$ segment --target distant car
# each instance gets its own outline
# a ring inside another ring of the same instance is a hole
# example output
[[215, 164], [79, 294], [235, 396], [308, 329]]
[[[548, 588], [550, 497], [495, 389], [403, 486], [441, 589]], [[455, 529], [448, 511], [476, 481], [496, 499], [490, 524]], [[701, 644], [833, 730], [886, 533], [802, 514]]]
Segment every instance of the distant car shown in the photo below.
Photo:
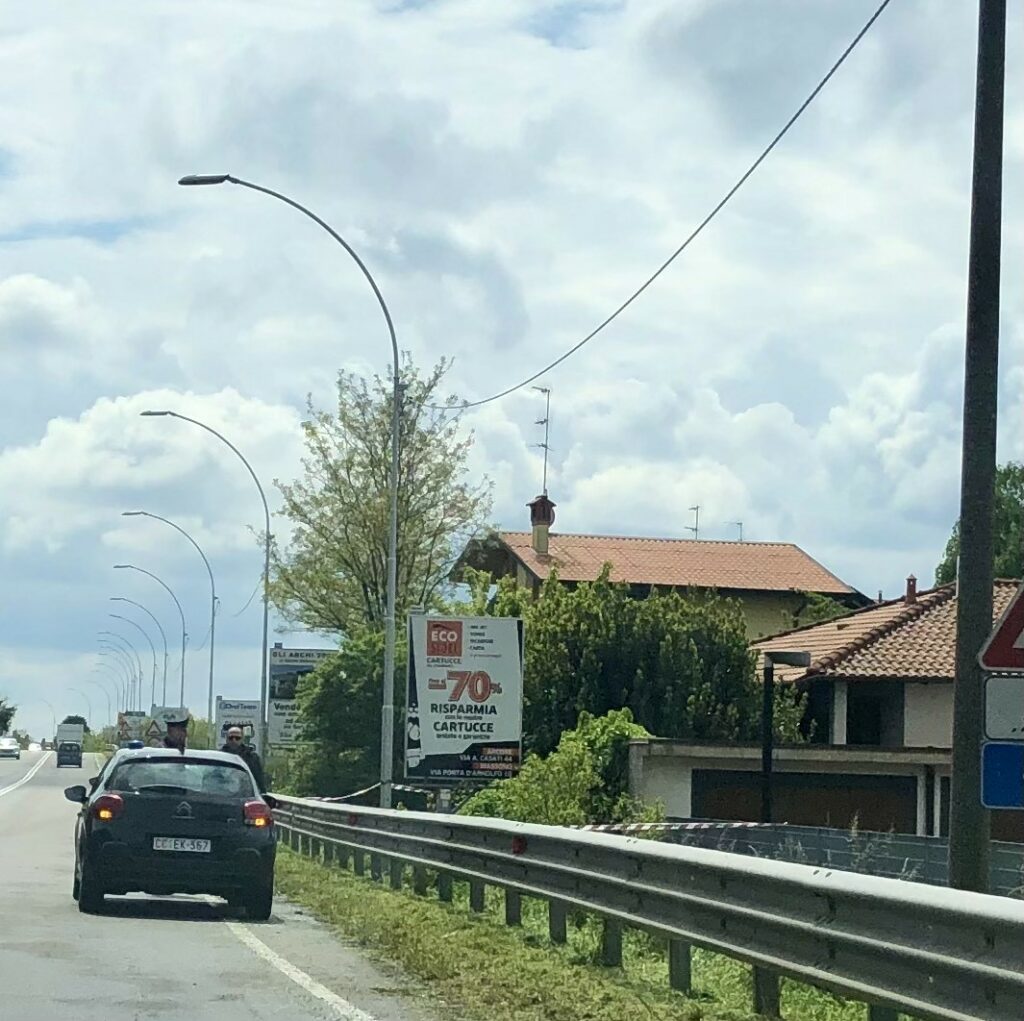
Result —
[[21, 750], [20, 746], [16, 738], [5, 736], [0, 738], [0, 758], [12, 758], [20, 760]]
[[57, 749], [56, 764], [58, 768], [66, 765], [82, 767], [82, 745], [72, 742], [61, 742]]
[[28, 746], [28, 751], [33, 752], [38, 752], [42, 750], [41, 744], [37, 742], [30, 742]]
[[258, 793], [252, 774], [239, 755], [218, 752], [144, 748], [120, 750], [94, 780], [92, 791], [82, 784], [65, 789], [65, 798], [81, 806], [76, 825], [73, 894], [82, 912], [100, 913], [105, 896], [141, 892], [157, 896], [206, 893], [222, 897], [253, 920], [267, 920], [272, 909], [276, 837], [272, 816], [273, 798]]

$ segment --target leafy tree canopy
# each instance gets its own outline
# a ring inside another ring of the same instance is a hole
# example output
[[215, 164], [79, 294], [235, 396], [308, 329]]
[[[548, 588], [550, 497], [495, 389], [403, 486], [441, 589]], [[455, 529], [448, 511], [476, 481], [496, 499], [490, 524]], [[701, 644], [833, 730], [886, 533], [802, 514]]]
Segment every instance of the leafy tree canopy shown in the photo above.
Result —
[[[1024, 463], [1011, 461], [996, 468], [994, 503], [994, 573], [996, 577], [1011, 578], [1024, 578]], [[958, 521], [953, 527], [942, 558], [936, 569], [935, 581], [938, 586], [955, 581], [960, 547], [960, 530]]]
[[68, 715], [60, 722], [64, 724], [81, 724], [84, 728], [84, 733], [87, 734], [91, 732], [85, 717], [78, 715]]
[[[370, 382], [349, 372], [340, 372], [337, 387], [337, 410], [333, 413], [309, 407], [304, 429], [306, 450], [301, 477], [290, 483], [276, 482], [284, 501], [282, 513], [293, 526], [289, 545], [273, 549], [272, 598], [287, 620], [324, 633], [350, 634], [365, 626], [382, 628], [385, 619], [387, 564], [389, 542], [392, 382], [376, 375]], [[400, 421], [399, 522], [397, 619], [402, 621], [409, 606], [435, 607], [446, 588], [450, 568], [470, 537], [484, 525], [491, 503], [489, 482], [469, 483], [467, 461], [473, 440], [460, 429], [457, 399], [440, 394], [448, 363], [442, 362], [423, 377], [407, 357], [401, 366], [402, 412]]]
[[0, 696], [0, 735], [6, 734], [10, 728], [17, 710], [16, 706], [10, 704], [6, 697]]

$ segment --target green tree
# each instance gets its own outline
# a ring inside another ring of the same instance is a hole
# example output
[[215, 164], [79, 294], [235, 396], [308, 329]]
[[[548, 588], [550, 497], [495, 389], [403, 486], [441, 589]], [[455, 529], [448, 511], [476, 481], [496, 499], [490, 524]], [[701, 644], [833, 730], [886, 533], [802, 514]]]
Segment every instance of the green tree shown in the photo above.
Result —
[[12, 723], [17, 710], [16, 706], [10, 704], [6, 697], [0, 696], [0, 736], [7, 733]]
[[[275, 783], [294, 793], [333, 796], [347, 794], [371, 785], [379, 779], [381, 702], [384, 639], [381, 631], [365, 626], [354, 626], [337, 653], [300, 679], [297, 694], [299, 717], [303, 740], [286, 762], [275, 764]], [[396, 655], [396, 695], [403, 691], [399, 678], [404, 677], [405, 644], [401, 636]], [[401, 732], [402, 712], [396, 712], [396, 753], [402, 749]]]
[[[337, 379], [337, 412], [319, 411], [310, 404], [304, 428], [306, 449], [301, 477], [290, 483], [275, 482], [283, 498], [282, 514], [293, 526], [288, 546], [274, 546], [271, 596], [286, 619], [320, 632], [348, 634], [365, 625], [382, 629], [385, 619], [387, 560], [389, 540], [392, 389], [390, 380], [377, 376], [370, 381], [343, 371]], [[460, 429], [457, 398], [441, 396], [441, 388], [448, 366], [444, 361], [423, 377], [407, 357], [401, 366], [402, 404], [400, 432], [398, 583], [397, 614], [401, 621], [410, 605], [434, 607], [447, 585], [450, 569], [469, 537], [482, 527], [490, 509], [490, 483], [469, 483], [467, 461], [473, 440]]]
[[[744, 619], [738, 603], [713, 595], [655, 594], [643, 599], [632, 598], [627, 585], [611, 583], [607, 565], [598, 580], [569, 589], [552, 573], [535, 600], [508, 578], [501, 582], [489, 608], [495, 615], [523, 616], [526, 639], [524, 671], [524, 733], [528, 749], [544, 755], [556, 748], [564, 731], [575, 728], [582, 712], [601, 717], [613, 709], [630, 708], [637, 723], [658, 736], [704, 740], [754, 740], [760, 731], [760, 687], [755, 675], [755, 660], [746, 640]], [[805, 700], [793, 691], [780, 685], [776, 705], [777, 733], [781, 740], [797, 740]]]
[[642, 821], [656, 821], [662, 814], [658, 806], [643, 806], [628, 794], [628, 743], [630, 739], [650, 736], [644, 728], [636, 724], [629, 709], [622, 709], [597, 718], [585, 712], [581, 714], [578, 727], [563, 734], [556, 749], [544, 759], [534, 753], [527, 758], [518, 776], [495, 782], [472, 796], [459, 808], [460, 814], [498, 817], [520, 821], [556, 825]]
[[[996, 577], [1017, 578], [1024, 576], [1024, 463], [1011, 461], [996, 468], [994, 500], [994, 572]], [[942, 558], [936, 569], [935, 579], [937, 586], [955, 581], [960, 547], [959, 521], [954, 525]]]
[[79, 724], [83, 726], [85, 735], [91, 733], [91, 731], [85, 718], [80, 715], [73, 714], [65, 717], [61, 722], [63, 724]]
[[801, 592], [802, 601], [798, 610], [792, 614], [784, 612], [784, 630], [827, 621], [850, 612], [850, 608], [835, 599], [821, 594], [810, 592]]

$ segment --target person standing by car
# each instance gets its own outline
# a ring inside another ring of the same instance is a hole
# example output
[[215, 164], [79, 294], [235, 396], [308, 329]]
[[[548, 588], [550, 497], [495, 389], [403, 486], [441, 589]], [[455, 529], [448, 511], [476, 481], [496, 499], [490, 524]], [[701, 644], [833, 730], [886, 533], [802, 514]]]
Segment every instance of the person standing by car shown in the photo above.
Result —
[[262, 765], [259, 755], [253, 747], [244, 743], [242, 728], [233, 726], [228, 729], [226, 736], [226, 741], [221, 750], [238, 755], [245, 761], [253, 775], [258, 789], [261, 793], [265, 791], [265, 779]]
[[164, 748], [174, 748], [184, 754], [187, 743], [187, 728], [189, 717], [188, 711], [184, 711], [184, 715], [165, 718], [166, 733], [162, 741]]

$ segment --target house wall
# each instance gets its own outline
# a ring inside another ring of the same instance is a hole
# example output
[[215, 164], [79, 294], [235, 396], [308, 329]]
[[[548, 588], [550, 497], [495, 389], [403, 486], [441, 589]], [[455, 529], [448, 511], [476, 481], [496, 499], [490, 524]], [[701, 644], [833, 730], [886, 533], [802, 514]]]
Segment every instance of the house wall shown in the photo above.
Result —
[[793, 615], [798, 611], [803, 599], [795, 593], [779, 592], [723, 591], [722, 594], [739, 601], [745, 619], [748, 640], [756, 640], [783, 631], [793, 626]]
[[946, 682], [910, 683], [904, 685], [904, 744], [909, 747], [931, 747], [950, 748], [952, 743], [953, 711], [953, 684]]

